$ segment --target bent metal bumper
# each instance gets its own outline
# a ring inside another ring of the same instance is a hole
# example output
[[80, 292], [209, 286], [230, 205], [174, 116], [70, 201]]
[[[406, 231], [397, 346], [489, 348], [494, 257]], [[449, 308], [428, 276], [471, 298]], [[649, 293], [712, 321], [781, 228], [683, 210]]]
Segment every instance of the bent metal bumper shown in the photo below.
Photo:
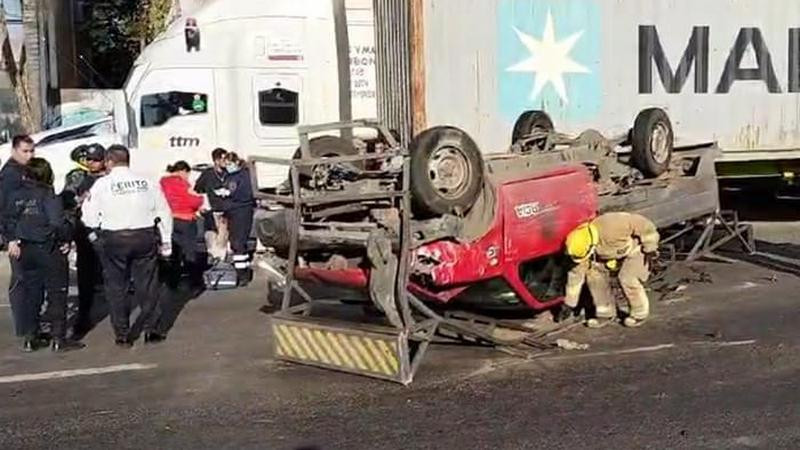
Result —
[[283, 315], [274, 315], [271, 320], [274, 354], [278, 359], [397, 382], [406, 385], [412, 381], [413, 371], [411, 366], [413, 345], [409, 345], [409, 339], [405, 332], [386, 327], [371, 326], [318, 318]]

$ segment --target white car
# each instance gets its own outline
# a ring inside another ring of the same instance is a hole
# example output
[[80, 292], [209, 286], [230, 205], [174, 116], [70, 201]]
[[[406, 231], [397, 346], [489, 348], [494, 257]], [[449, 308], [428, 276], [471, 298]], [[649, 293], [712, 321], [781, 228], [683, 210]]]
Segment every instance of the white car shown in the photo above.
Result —
[[[44, 158], [49, 161], [53, 169], [55, 178], [54, 183], [56, 192], [60, 192], [63, 187], [66, 174], [77, 166], [71, 159], [70, 154], [75, 148], [81, 145], [97, 143], [107, 147], [114, 144], [119, 144], [123, 142], [120, 136], [115, 133], [114, 128], [113, 118], [109, 116], [104, 118], [80, 124], [50, 129], [31, 136], [36, 144], [36, 156]], [[4, 164], [10, 157], [11, 143], [0, 145], [0, 154]]]

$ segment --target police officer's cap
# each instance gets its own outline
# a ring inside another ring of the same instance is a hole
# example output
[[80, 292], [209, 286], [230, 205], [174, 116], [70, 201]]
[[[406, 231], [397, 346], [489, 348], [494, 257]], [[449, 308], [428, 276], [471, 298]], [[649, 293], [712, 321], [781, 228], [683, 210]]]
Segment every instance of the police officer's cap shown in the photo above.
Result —
[[71, 161], [78, 162], [85, 158], [88, 151], [88, 145], [80, 145], [73, 150], [70, 155]]
[[87, 146], [85, 158], [91, 161], [104, 161], [106, 154], [106, 150], [102, 145], [98, 144], [92, 144]]

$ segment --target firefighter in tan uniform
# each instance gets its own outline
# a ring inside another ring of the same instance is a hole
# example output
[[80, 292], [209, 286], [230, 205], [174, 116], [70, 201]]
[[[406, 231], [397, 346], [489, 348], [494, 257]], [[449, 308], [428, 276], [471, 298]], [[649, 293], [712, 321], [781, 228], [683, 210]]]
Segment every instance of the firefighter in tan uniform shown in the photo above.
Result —
[[656, 227], [649, 219], [637, 214], [616, 212], [601, 215], [592, 221], [581, 225], [568, 235], [566, 243], [566, 251], [576, 264], [568, 273], [565, 300], [555, 319], [559, 322], [575, 315], [582, 287], [586, 282], [595, 304], [596, 316], [587, 320], [587, 326], [598, 328], [613, 321], [616, 314], [616, 304], [610, 288], [609, 277], [616, 272], [622, 288], [630, 306], [630, 312], [623, 322], [626, 327], [636, 327], [641, 325], [649, 316], [649, 301], [643, 284], [649, 277], [649, 270], [657, 260], [657, 251], [660, 238]]

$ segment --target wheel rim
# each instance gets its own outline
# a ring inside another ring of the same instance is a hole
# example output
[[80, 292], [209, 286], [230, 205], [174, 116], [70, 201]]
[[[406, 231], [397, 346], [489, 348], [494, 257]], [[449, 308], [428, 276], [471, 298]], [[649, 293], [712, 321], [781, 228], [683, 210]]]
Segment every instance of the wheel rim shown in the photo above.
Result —
[[[541, 151], [545, 149], [547, 139], [546, 135], [545, 137], [541, 137], [532, 141], [533, 146], [537, 151]], [[529, 131], [529, 137], [535, 134], [544, 133], [548, 133], [549, 129], [541, 126], [533, 126]]]
[[472, 175], [472, 171], [466, 154], [460, 148], [447, 146], [439, 148], [432, 153], [428, 163], [428, 176], [431, 183], [435, 190], [443, 197], [447, 199], [458, 199], [467, 189]]
[[651, 152], [654, 160], [659, 164], [666, 163], [669, 158], [670, 153], [669, 136], [670, 133], [668, 127], [663, 123], [657, 123], [652, 131], [651, 140]]

